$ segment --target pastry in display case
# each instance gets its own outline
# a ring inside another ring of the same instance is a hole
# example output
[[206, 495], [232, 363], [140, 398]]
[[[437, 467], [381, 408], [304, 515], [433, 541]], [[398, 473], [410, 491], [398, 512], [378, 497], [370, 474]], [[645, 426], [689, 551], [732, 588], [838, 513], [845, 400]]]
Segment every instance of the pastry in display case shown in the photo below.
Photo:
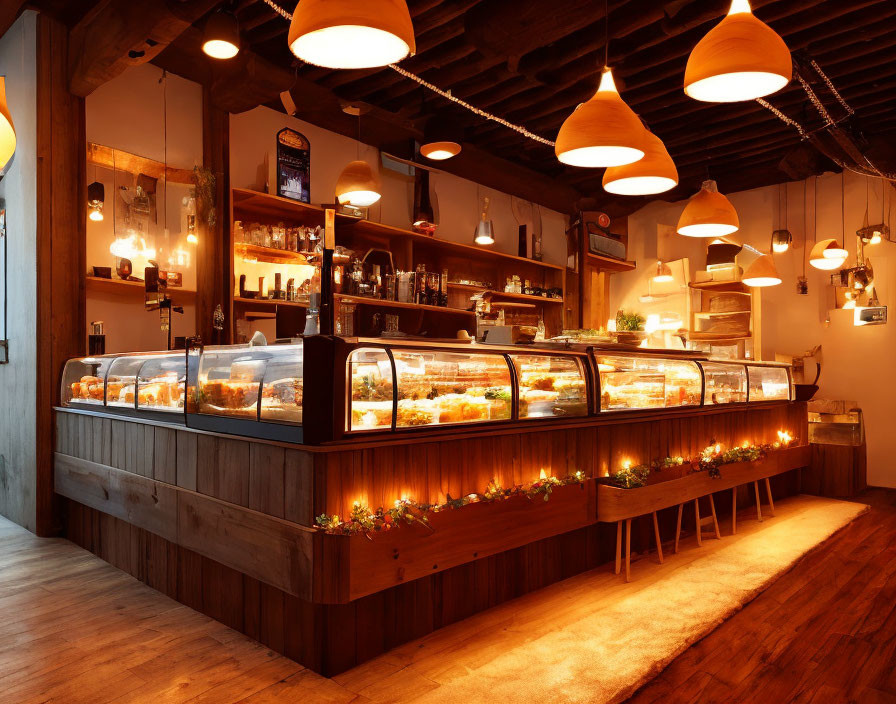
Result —
[[[186, 359], [184, 353], [177, 353], [150, 357], [144, 361], [137, 375], [137, 409], [167, 412], [182, 412], [184, 407], [186, 375]], [[112, 383], [107, 381], [107, 393]]]
[[385, 350], [376, 348], [363, 348], [352, 351], [348, 361], [351, 401], [350, 410], [350, 429], [354, 431], [360, 430], [391, 429], [393, 418], [393, 382], [392, 365]]
[[623, 356], [598, 356], [597, 361], [600, 380], [601, 411], [665, 408], [700, 405], [702, 393], [702, 379], [700, 371], [695, 362], [683, 360], [673, 360], [650, 357]]
[[478, 354], [426, 351], [393, 350], [397, 381], [397, 406], [396, 427], [406, 427], [507, 420], [512, 418], [512, 386], [510, 372], [505, 356], [496, 354]]
[[94, 406], [100, 406], [104, 405], [106, 395], [105, 388], [105, 379], [110, 366], [118, 357], [117, 354], [106, 355], [72, 359], [67, 361], [63, 373], [61, 395], [63, 405], [68, 406], [83, 404]]
[[588, 402], [587, 387], [581, 361], [572, 357], [537, 355], [511, 355], [511, 359], [517, 374], [519, 390], [519, 418], [585, 416], [588, 412]]
[[787, 366], [768, 366], [748, 365], [749, 397], [749, 402], [783, 400], [791, 400], [791, 386], [790, 377]]
[[745, 366], [738, 364], [733, 364], [721, 362], [699, 362], [703, 371], [705, 383], [704, 405], [714, 405], [734, 403], [742, 403], [747, 401], [747, 375]]
[[[289, 354], [275, 354], [267, 362], [262, 383], [260, 418], [264, 421], [301, 425], [302, 424], [304, 371], [303, 367], [304, 357], [301, 346], [291, 345]], [[276, 352], [278, 347], [269, 348]]]

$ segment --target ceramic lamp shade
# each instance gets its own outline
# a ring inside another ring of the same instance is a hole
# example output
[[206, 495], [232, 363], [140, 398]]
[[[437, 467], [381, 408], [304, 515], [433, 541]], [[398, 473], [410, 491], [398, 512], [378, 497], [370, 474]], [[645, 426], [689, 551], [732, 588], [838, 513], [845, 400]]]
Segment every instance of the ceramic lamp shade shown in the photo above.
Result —
[[205, 54], [216, 59], [229, 59], [235, 57], [240, 49], [239, 25], [235, 16], [229, 12], [221, 11], [212, 14], [208, 19], [205, 26], [202, 49]]
[[736, 102], [756, 99], [779, 91], [791, 81], [793, 71], [790, 51], [781, 37], [771, 28], [753, 15], [748, 0], [733, 0], [729, 14], [699, 42], [691, 53], [686, 67], [684, 85], [685, 94], [697, 100], [708, 102]]
[[666, 262], [658, 261], [653, 281], [657, 283], [665, 283], [672, 282], [674, 279], [671, 269]]
[[739, 219], [736, 211], [728, 199], [718, 191], [714, 181], [707, 181], [696, 195], [692, 197], [682, 214], [679, 221], [677, 231], [681, 235], [693, 237], [723, 237], [739, 230]]
[[848, 253], [842, 248], [837, 240], [832, 238], [819, 241], [814, 246], [810, 253], [810, 264], [814, 267], [821, 270], [834, 270], [839, 268], [845, 263]]
[[594, 96], [588, 101], [579, 105], [564, 122], [557, 136], [555, 152], [559, 161], [568, 165], [592, 168], [614, 167], [633, 163], [643, 158], [645, 153], [645, 129], [637, 116], [622, 99], [615, 86], [611, 71], [607, 68], [602, 77], [600, 86]]
[[762, 255], [752, 262], [746, 271], [742, 279], [743, 283], [751, 287], [767, 287], [781, 284], [782, 282], [773, 261], [771, 255]]
[[17, 140], [12, 118], [8, 107], [6, 93], [5, 76], [0, 76], [0, 170], [4, 169], [15, 152]]
[[349, 163], [341, 173], [336, 184], [335, 194], [339, 203], [359, 207], [368, 207], [380, 200], [381, 192], [379, 179], [368, 163], [362, 160], [358, 160]]
[[406, 0], [301, 0], [294, 11], [288, 35], [288, 45], [293, 54], [307, 63], [334, 69], [355, 69], [381, 67], [400, 61], [416, 51], [413, 27]]
[[678, 173], [673, 161], [661, 139], [649, 131], [645, 131], [644, 144], [645, 154], [642, 159], [634, 163], [622, 166], [607, 168], [603, 178], [603, 187], [607, 192], [619, 195], [651, 195], [668, 191], [678, 185]]

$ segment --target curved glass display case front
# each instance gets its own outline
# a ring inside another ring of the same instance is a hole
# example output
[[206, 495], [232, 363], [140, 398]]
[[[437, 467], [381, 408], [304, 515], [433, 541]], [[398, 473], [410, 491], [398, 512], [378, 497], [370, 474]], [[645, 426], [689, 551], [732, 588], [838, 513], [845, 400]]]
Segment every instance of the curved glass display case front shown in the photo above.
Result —
[[[165, 354], [147, 358], [140, 368], [137, 377], [137, 410], [159, 411], [167, 413], [182, 413], [184, 408], [186, 376], [186, 356], [182, 353]], [[107, 395], [110, 386], [112, 382], [107, 382]]]
[[67, 361], [62, 376], [61, 401], [64, 406], [73, 406], [81, 404], [96, 406], [104, 406], [105, 396], [105, 379], [110, 366], [118, 357], [117, 354], [106, 355], [72, 359]]
[[611, 411], [667, 408], [687, 406], [697, 406], [701, 405], [702, 379], [700, 370], [695, 361], [677, 360], [648, 357], [606, 355], [597, 357], [600, 382], [601, 412]]
[[698, 362], [703, 371], [705, 383], [704, 405], [717, 405], [735, 403], [742, 403], [747, 401], [747, 374], [745, 365], [722, 362], [704, 362]]
[[787, 367], [781, 366], [766, 366], [748, 365], [749, 391], [749, 402], [790, 400], [791, 392], [790, 378]]
[[350, 353], [348, 361], [351, 405], [350, 414], [349, 429], [353, 431], [392, 429], [394, 407], [392, 364], [386, 351], [378, 348], [360, 348]]
[[560, 417], [583, 416], [588, 415], [588, 396], [584, 370], [580, 359], [570, 357], [539, 355], [519, 355], [511, 354], [510, 357], [516, 372], [519, 391], [518, 418]]
[[512, 381], [507, 361], [504, 355], [396, 349], [393, 353], [397, 382], [397, 404], [396, 427], [403, 428], [421, 426], [468, 423], [487, 421], [509, 420], [512, 416]]

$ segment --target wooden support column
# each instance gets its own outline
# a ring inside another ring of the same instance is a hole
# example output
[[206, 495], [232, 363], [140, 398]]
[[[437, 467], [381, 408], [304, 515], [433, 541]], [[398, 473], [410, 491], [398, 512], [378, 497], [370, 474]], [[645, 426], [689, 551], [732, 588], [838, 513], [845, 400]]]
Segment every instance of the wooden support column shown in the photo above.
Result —
[[213, 326], [213, 315], [216, 306], [220, 304], [224, 313], [225, 327], [220, 343], [231, 341], [233, 330], [229, 330], [231, 318], [232, 259], [230, 241], [229, 114], [213, 104], [209, 87], [203, 87], [203, 165], [215, 176], [214, 198], [215, 223], [211, 227], [204, 221], [199, 223], [200, 237], [197, 247], [197, 276], [196, 331], [208, 345], [216, 341]]
[[86, 354], [85, 284], [86, 254], [86, 141], [84, 100], [69, 93], [67, 57], [69, 33], [65, 26], [42, 12], [38, 17], [37, 35], [37, 317], [35, 324], [37, 338], [36, 469], [36, 534], [45, 535], [55, 534], [53, 476], [53, 453], [54, 437], [52, 407], [57, 404], [62, 370], [67, 358]]

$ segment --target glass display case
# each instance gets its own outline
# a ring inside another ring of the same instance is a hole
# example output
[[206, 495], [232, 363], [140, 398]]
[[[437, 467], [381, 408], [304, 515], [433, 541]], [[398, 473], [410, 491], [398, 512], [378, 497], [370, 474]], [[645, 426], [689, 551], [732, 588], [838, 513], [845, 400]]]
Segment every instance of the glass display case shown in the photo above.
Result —
[[649, 356], [601, 356], [596, 357], [600, 381], [601, 411], [651, 409], [701, 405], [702, 379], [700, 370], [695, 361], [665, 359]]
[[350, 390], [350, 411], [349, 430], [355, 431], [362, 430], [391, 429], [393, 422], [394, 401], [393, 396], [393, 377], [392, 364], [386, 351], [378, 348], [360, 348], [350, 353], [348, 362]]
[[571, 357], [540, 355], [517, 355], [511, 354], [510, 357], [516, 372], [519, 391], [518, 412], [519, 418], [584, 416], [588, 414], [588, 399], [586, 379], [581, 360]]
[[749, 391], [749, 402], [785, 400], [789, 400], [791, 395], [791, 384], [787, 366], [768, 366], [748, 365]]
[[303, 345], [299, 343], [291, 345], [207, 347], [201, 351], [195, 387], [190, 389], [196, 400], [196, 410], [199, 414], [300, 425], [302, 421], [303, 379]]
[[512, 419], [512, 382], [507, 360], [503, 355], [397, 349], [392, 352], [395, 365], [397, 384], [397, 404], [395, 424], [397, 428], [504, 420]]
[[[148, 410], [169, 413], [182, 413], [184, 408], [186, 379], [186, 358], [183, 352], [149, 357], [141, 366], [137, 375], [137, 410]], [[111, 383], [107, 381], [107, 395]]]
[[115, 354], [72, 359], [67, 361], [62, 375], [61, 400], [64, 406], [78, 405], [103, 406], [106, 397], [105, 386], [106, 376], [110, 366], [119, 356]]
[[742, 403], [747, 401], [747, 374], [745, 365], [720, 362], [701, 362], [699, 364], [703, 371], [705, 388], [704, 397], [704, 405], [714, 405], [734, 403]]

